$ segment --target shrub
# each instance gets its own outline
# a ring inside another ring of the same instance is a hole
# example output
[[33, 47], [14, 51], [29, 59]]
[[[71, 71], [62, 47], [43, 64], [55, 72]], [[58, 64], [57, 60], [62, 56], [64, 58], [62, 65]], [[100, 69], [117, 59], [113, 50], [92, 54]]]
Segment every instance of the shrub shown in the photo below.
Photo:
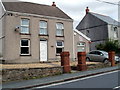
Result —
[[111, 51], [115, 51], [116, 53], [120, 53], [120, 42], [117, 40], [107, 39], [109, 40], [107, 40], [103, 43], [101, 43], [97, 45], [96, 46], [97, 49], [99, 50], [103, 50], [108, 52]]

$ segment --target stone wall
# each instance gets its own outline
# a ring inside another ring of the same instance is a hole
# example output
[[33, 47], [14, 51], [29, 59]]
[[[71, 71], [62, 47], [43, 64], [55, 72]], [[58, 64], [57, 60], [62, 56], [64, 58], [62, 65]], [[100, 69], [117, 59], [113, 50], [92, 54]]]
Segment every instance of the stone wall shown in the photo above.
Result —
[[50, 68], [46, 67], [48, 68], [29, 68], [15, 69], [3, 69], [2, 72], [2, 80], [3, 82], [10, 81], [20, 80], [29, 79], [34, 79], [43, 77], [56, 75], [64, 73], [63, 72], [63, 67], [48, 67]]

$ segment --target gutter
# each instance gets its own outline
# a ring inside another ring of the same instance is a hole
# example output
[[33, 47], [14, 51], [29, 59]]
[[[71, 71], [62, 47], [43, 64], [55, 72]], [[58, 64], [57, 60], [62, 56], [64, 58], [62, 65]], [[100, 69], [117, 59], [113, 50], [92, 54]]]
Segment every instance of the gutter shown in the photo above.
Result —
[[73, 20], [71, 19], [67, 19], [54, 17], [41, 15], [33, 14], [26, 13], [18, 12], [10, 11], [6, 11], [7, 13], [11, 13], [15, 14], [19, 16], [19, 15], [26, 16], [31, 16], [43, 18], [55, 19], [60, 20], [73, 22]]

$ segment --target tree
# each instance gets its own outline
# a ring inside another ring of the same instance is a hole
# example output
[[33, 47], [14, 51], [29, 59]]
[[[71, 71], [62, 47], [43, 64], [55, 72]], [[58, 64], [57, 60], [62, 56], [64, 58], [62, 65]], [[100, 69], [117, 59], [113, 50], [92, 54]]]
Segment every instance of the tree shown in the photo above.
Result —
[[108, 52], [111, 51], [115, 51], [116, 53], [120, 53], [120, 42], [117, 40], [107, 39], [109, 40], [107, 40], [103, 43], [101, 43], [97, 45], [96, 46], [97, 49], [99, 50], [103, 50]]

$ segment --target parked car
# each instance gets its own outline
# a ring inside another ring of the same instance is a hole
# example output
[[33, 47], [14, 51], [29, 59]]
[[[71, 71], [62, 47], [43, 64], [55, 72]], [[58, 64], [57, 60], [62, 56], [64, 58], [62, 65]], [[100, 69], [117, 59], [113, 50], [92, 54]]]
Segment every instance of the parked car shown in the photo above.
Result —
[[[107, 63], [109, 62], [108, 57], [108, 52], [99, 50], [92, 50], [94, 51], [89, 51], [91, 52], [87, 53], [86, 58], [87, 61], [96, 61], [100, 62]], [[115, 63], [116, 63], [120, 62], [120, 57], [116, 56], [115, 57]]]

